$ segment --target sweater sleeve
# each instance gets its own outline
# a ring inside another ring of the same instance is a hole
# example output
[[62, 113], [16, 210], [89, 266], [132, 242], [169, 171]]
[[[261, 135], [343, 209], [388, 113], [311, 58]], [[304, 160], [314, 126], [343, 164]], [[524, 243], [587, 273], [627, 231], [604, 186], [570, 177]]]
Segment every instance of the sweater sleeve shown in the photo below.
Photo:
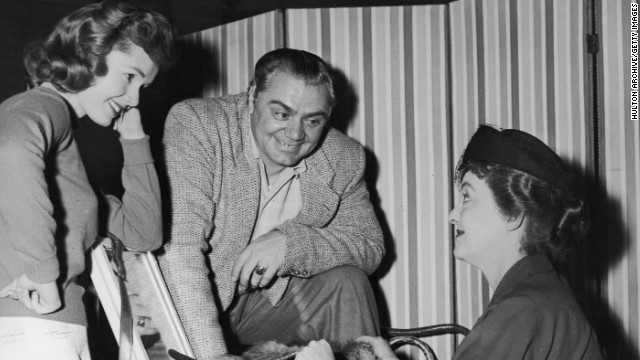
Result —
[[[16, 263], [16, 258], [4, 259], [5, 256], [15, 256], [16, 252], [22, 265], [19, 269], [7, 270], [23, 272], [32, 280], [38, 283], [46, 283], [56, 280], [60, 273], [54, 236], [56, 229], [56, 222], [53, 217], [54, 209], [52, 204], [46, 179], [47, 173], [47, 160], [49, 153], [65, 147], [71, 142], [70, 131], [68, 126], [53, 123], [50, 118], [56, 116], [69, 118], [67, 114], [40, 114], [21, 109], [3, 113], [5, 117], [0, 125], [0, 187], [0, 225], [8, 243], [3, 246], [11, 246], [14, 251], [0, 251], [0, 263], [7, 264]], [[14, 273], [9, 275], [16, 279], [22, 273]]]
[[122, 175], [123, 186], [125, 191], [121, 201], [118, 197], [111, 195], [105, 195], [108, 215], [108, 230], [121, 239], [130, 250], [147, 251], [154, 250], [162, 245], [162, 215], [159, 183], [149, 144], [149, 136], [144, 138], [133, 140], [119, 139], [122, 145], [124, 157], [124, 165]]
[[202, 128], [200, 114], [188, 103], [179, 103], [173, 107], [167, 118], [164, 139], [165, 160], [170, 196], [170, 237], [164, 248], [164, 253], [158, 259], [170, 293], [186, 333], [197, 359], [206, 360], [227, 352], [221, 327], [218, 320], [219, 311], [216, 304], [205, 253], [209, 251], [207, 239], [213, 231], [213, 222], [216, 206], [214, 199], [214, 179], [216, 172], [213, 167], [215, 154], [210, 144], [216, 141]]

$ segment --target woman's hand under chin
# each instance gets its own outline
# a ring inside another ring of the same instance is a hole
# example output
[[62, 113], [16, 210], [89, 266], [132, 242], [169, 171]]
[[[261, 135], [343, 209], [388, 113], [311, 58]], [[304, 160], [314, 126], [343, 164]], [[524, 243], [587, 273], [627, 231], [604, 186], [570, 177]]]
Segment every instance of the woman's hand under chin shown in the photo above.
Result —
[[131, 140], [144, 138], [146, 135], [142, 126], [141, 115], [139, 109], [135, 107], [128, 107], [123, 110], [119, 118], [114, 121], [113, 129], [117, 131], [122, 139], [127, 139]]

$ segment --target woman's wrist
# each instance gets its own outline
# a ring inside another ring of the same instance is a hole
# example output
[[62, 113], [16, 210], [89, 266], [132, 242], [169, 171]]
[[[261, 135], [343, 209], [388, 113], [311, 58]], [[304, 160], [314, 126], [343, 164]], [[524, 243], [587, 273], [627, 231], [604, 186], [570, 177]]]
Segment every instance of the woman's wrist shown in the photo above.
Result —
[[120, 133], [120, 137], [123, 139], [128, 140], [136, 140], [144, 138], [147, 135], [143, 132], [132, 132], [130, 133]]

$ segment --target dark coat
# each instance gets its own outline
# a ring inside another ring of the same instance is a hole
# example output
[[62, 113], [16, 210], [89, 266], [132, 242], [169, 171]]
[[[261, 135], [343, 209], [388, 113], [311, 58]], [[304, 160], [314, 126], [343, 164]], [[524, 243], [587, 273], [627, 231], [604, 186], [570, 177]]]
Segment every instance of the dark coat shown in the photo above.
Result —
[[454, 355], [453, 360], [501, 360], [515, 360], [519, 359], [536, 360], [548, 359], [575, 360], [581, 359], [596, 360], [603, 358], [593, 330], [589, 324], [566, 282], [556, 272], [545, 255], [532, 255], [522, 259], [509, 269], [498, 286], [486, 310], [466, 337]]

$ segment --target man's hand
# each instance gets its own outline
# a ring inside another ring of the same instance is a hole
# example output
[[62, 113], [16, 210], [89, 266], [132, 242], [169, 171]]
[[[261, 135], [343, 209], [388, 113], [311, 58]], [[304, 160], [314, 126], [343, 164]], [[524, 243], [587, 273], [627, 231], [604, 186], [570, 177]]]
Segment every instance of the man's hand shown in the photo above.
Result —
[[296, 355], [295, 360], [334, 360], [334, 355], [331, 346], [326, 340], [322, 339], [318, 341], [312, 341]]
[[118, 119], [116, 119], [113, 126], [114, 130], [118, 131], [122, 139], [140, 139], [146, 136], [142, 126], [141, 117], [139, 110], [135, 107], [128, 107], [123, 110]]
[[61, 302], [58, 287], [55, 281], [43, 284], [36, 283], [30, 280], [24, 273], [20, 278], [16, 279], [0, 291], [0, 298], [9, 297], [19, 301], [27, 308], [34, 311], [39, 314], [47, 314], [55, 311], [60, 308]]
[[[283, 263], [286, 250], [286, 237], [278, 230], [273, 230], [263, 235], [252, 241], [239, 257], [234, 267], [232, 274], [233, 278], [238, 284], [238, 289], [240, 293], [246, 292], [253, 288], [257, 288], [267, 286], [272, 280]], [[253, 270], [258, 266], [265, 268], [262, 274]]]

